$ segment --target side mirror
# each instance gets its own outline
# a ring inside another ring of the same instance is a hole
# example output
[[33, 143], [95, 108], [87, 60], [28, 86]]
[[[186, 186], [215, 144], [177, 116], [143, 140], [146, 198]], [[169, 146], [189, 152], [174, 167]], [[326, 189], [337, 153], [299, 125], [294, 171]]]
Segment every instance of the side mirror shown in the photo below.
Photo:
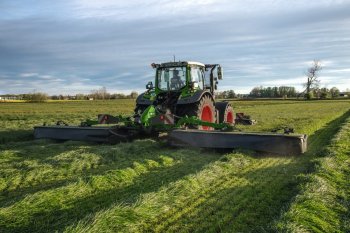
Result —
[[146, 89], [150, 90], [153, 89], [153, 83], [151, 81], [147, 83], [146, 88]]
[[221, 66], [218, 66], [217, 71], [219, 81], [220, 80], [224, 79], [223, 78], [223, 70]]

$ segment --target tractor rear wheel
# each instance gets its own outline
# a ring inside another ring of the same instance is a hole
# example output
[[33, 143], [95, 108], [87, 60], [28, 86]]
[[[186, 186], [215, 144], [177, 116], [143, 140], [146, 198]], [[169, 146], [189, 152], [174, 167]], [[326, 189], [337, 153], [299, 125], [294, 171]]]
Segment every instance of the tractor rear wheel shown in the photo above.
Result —
[[[188, 117], [194, 116], [203, 121], [214, 123], [216, 122], [216, 112], [215, 108], [214, 103], [211, 97], [207, 95], [204, 95], [197, 103], [186, 105], [178, 105], [177, 107], [177, 111], [179, 116], [190, 116]], [[208, 126], [202, 126], [201, 125], [194, 127], [202, 130], [213, 130], [213, 128]]]
[[235, 115], [232, 106], [227, 102], [216, 102], [215, 105], [216, 108], [219, 112], [219, 123], [227, 123], [231, 125], [234, 125], [235, 123]]

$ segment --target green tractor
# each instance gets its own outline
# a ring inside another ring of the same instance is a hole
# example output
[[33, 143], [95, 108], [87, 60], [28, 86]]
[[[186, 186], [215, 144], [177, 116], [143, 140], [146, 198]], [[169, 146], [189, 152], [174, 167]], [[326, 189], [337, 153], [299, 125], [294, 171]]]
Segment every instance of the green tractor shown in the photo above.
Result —
[[55, 125], [34, 126], [34, 137], [38, 139], [72, 140], [115, 143], [129, 141], [142, 138], [158, 138], [159, 134], [165, 135], [170, 145], [222, 149], [242, 148], [281, 154], [297, 154], [304, 153], [307, 148], [307, 135], [295, 134], [290, 130], [285, 130], [284, 134], [266, 132], [262, 133], [252, 132], [242, 132], [233, 127], [234, 123], [253, 124], [253, 120], [241, 113], [234, 114], [232, 107], [228, 102], [219, 102], [215, 100], [215, 92], [217, 88], [218, 80], [222, 79], [223, 74], [222, 67], [217, 64], [204, 64], [196, 62], [184, 62], [178, 61], [151, 65], [156, 71], [154, 85], [151, 81], [146, 85], [147, 91], [139, 96], [136, 101], [136, 107], [132, 116], [114, 116], [107, 114], [99, 114], [96, 120], [85, 120], [78, 126], [71, 126], [59, 120]]
[[[223, 79], [223, 74], [222, 67], [218, 64], [204, 64], [197, 62], [183, 61], [177, 62], [170, 62], [158, 64], [152, 63], [151, 67], [155, 69], [155, 82], [149, 82], [146, 86], [147, 91], [143, 93], [137, 98], [134, 118], [136, 122], [142, 123], [146, 122], [152, 117], [159, 115], [159, 119], [153, 119], [153, 121], [158, 121], [164, 124], [175, 124], [184, 117], [195, 117], [202, 121], [213, 123], [226, 123], [231, 125], [235, 125], [235, 116], [232, 106], [227, 102], [218, 102], [215, 98], [215, 92], [217, 89], [218, 80]], [[197, 128], [203, 130], [212, 130], [213, 127], [202, 125], [196, 125]]]

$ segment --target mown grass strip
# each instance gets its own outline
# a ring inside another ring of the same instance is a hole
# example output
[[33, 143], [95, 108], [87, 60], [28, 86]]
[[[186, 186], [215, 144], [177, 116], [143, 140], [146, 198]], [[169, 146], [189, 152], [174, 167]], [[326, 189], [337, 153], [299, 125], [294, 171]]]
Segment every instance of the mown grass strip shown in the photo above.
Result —
[[[66, 177], [67, 181], [60, 186], [45, 190], [37, 191], [19, 196], [13, 201], [13, 193], [27, 187], [28, 172], [18, 171], [21, 178], [16, 189], [6, 188], [7, 193], [2, 192], [0, 196], [4, 195], [3, 205], [0, 209], [0, 229], [9, 232], [45, 232], [59, 230], [88, 215], [101, 209], [107, 208], [111, 205], [131, 204], [136, 202], [139, 195], [157, 190], [162, 186], [181, 178], [181, 177], [199, 170], [206, 164], [217, 159], [217, 156], [206, 154], [199, 158], [197, 150], [172, 150], [150, 140], [122, 144], [115, 146], [84, 146], [85, 154], [79, 158], [83, 163], [85, 158], [90, 163], [88, 150], [95, 153], [100, 163], [97, 167], [89, 167], [82, 172], [72, 173], [63, 173], [68, 169], [75, 169], [80, 166], [79, 163], [65, 164], [66, 160], [76, 160], [76, 154], [70, 151], [81, 150], [81, 145], [74, 143], [67, 142], [69, 148], [65, 148], [68, 152], [64, 151], [46, 158], [39, 155], [32, 155], [32, 159], [37, 162], [38, 166], [49, 164], [62, 165], [56, 167], [58, 174]], [[51, 177], [55, 174], [52, 170], [48, 170], [47, 176]], [[62, 144], [52, 145], [57, 150]], [[40, 180], [40, 184], [46, 184], [45, 180]]]
[[277, 225], [277, 229], [282, 232], [350, 232], [350, 141], [350, 118], [348, 118], [342, 128], [333, 139], [331, 143], [324, 152], [324, 156], [317, 159], [315, 172], [307, 175], [308, 182], [303, 186], [301, 194], [296, 197], [294, 202], [289, 209], [281, 218]]

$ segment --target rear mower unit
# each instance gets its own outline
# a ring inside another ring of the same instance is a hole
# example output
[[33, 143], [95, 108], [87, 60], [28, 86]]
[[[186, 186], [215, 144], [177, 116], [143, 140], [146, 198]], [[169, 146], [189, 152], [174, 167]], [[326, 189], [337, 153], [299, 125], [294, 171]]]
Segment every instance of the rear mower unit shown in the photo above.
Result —
[[219, 64], [204, 64], [197, 62], [170, 62], [159, 64], [151, 64], [155, 71], [155, 82], [150, 82], [146, 85], [147, 91], [138, 96], [136, 103], [136, 107], [132, 116], [126, 117], [103, 114], [99, 115], [97, 120], [89, 120], [82, 122], [80, 126], [69, 126], [59, 124], [55, 126], [38, 126], [34, 128], [34, 138], [47, 138], [61, 140], [75, 140], [99, 142], [113, 142], [128, 141], [138, 138], [156, 137], [161, 133], [166, 133], [171, 145], [180, 146], [190, 146], [208, 148], [243, 148], [280, 154], [297, 154], [304, 153], [307, 148], [307, 136], [294, 134], [260, 133], [244, 133], [235, 131], [234, 123], [249, 124], [255, 124], [254, 120], [242, 113], [234, 113], [233, 107], [227, 102], [216, 101], [215, 97], [218, 81], [222, 79], [223, 71]]

